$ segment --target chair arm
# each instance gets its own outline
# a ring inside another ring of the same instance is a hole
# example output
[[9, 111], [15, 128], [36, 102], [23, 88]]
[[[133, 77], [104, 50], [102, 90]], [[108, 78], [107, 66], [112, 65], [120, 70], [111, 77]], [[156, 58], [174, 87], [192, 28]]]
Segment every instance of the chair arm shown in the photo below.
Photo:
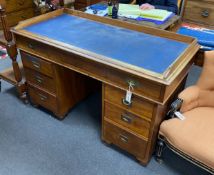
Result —
[[191, 86], [187, 88], [178, 95], [178, 98], [182, 99], [183, 101], [182, 105], [180, 110], [182, 113], [190, 110], [197, 107], [198, 105], [199, 94], [200, 90], [198, 86]]
[[169, 118], [173, 118], [176, 111], [181, 111], [182, 113], [192, 109], [198, 106], [198, 101], [199, 93], [200, 89], [196, 86], [193, 86], [189, 87], [184, 90], [179, 94], [177, 99], [170, 105], [170, 109], [167, 114], [168, 119]]

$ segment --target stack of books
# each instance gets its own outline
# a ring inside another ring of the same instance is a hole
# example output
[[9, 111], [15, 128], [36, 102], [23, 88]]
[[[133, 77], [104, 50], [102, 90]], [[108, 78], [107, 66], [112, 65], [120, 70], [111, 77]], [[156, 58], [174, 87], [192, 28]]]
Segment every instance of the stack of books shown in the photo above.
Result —
[[129, 17], [132, 18], [136, 18], [140, 17], [144, 19], [154, 20], [155, 21], [159, 21], [163, 22], [170, 18], [173, 14], [174, 13], [165, 10], [157, 9], [145, 10], [141, 10], [139, 7], [139, 5], [123, 4], [119, 4], [119, 10], [118, 12], [119, 16]]

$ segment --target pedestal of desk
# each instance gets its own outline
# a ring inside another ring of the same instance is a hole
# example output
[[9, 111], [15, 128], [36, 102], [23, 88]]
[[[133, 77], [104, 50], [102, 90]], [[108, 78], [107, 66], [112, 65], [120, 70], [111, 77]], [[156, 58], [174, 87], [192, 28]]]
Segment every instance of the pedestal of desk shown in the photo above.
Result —
[[181, 81], [179, 85], [174, 91], [171, 97], [166, 104], [159, 104], [151, 100], [146, 99], [133, 94], [131, 104], [127, 105], [126, 103], [123, 103], [123, 98], [124, 99], [126, 95], [126, 91], [120, 89], [103, 83], [102, 98], [103, 102], [102, 103], [102, 140], [109, 144], [113, 144], [128, 152], [133, 155], [144, 165], [148, 163], [154, 150], [155, 144], [160, 123], [164, 118], [166, 114], [168, 106], [177, 95], [184, 87], [186, 80], [186, 76], [184, 76]]
[[73, 71], [49, 62], [42, 59], [34, 55], [21, 51], [21, 56], [24, 67], [24, 70], [26, 78], [29, 96], [32, 103], [37, 106], [41, 106], [53, 112], [58, 119], [63, 119], [70, 109], [76, 104], [88, 95], [95, 87], [95, 81], [85, 76], [80, 74]]

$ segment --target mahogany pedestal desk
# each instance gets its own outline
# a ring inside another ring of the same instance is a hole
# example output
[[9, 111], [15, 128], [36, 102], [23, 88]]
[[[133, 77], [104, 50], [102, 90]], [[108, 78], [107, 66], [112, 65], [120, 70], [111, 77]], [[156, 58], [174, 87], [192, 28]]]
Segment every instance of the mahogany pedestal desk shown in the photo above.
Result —
[[[71, 107], [87, 95], [89, 90], [93, 84], [93, 79], [102, 82], [102, 140], [110, 144], [114, 144], [133, 155], [143, 164], [147, 165], [153, 151], [160, 123], [163, 119], [166, 112], [168, 103], [172, 100], [182, 87], [184, 83], [190, 67], [193, 61], [193, 57], [199, 48], [195, 39], [166, 31], [110, 19], [87, 14], [79, 11], [62, 9], [22, 22], [12, 30], [17, 46], [20, 50], [26, 76], [29, 94], [32, 102], [42, 106], [53, 111], [61, 120]], [[132, 93], [131, 101], [125, 98], [128, 88]]]

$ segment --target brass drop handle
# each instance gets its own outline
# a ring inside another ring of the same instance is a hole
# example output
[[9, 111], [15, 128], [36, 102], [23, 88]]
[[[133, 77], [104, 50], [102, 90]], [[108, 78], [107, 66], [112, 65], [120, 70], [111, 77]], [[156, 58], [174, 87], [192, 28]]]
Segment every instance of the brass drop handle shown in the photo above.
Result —
[[40, 69], [40, 64], [38, 62], [34, 61], [32, 61], [33, 67], [34, 67], [38, 69]]
[[23, 15], [21, 17], [22, 19], [26, 19], [27, 17]]
[[132, 118], [129, 116], [125, 114], [121, 114], [121, 120], [129, 124], [132, 122]]
[[209, 11], [206, 9], [202, 11], [201, 16], [205, 18], [209, 16]]
[[122, 142], [127, 143], [128, 141], [128, 137], [125, 136], [121, 134], [120, 133], [119, 137]]
[[42, 78], [39, 76], [35, 76], [36, 81], [41, 84], [43, 83], [43, 78]]
[[47, 97], [41, 94], [38, 94], [40, 98], [42, 101], [46, 101], [47, 99]]
[[32, 44], [28, 44], [28, 46], [30, 49], [34, 49], [34, 46]]

